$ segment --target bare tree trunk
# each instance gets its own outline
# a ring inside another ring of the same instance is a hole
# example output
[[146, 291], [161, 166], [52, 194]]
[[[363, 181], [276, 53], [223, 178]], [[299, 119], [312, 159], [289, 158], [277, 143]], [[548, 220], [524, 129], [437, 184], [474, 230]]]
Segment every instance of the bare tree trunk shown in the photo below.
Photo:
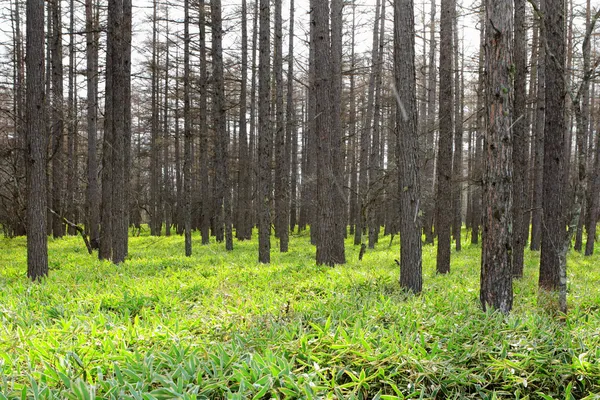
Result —
[[452, 170], [453, 97], [452, 60], [453, 17], [455, 13], [455, 0], [442, 0], [441, 5], [440, 30], [440, 65], [439, 126], [440, 132], [439, 137], [437, 171], [438, 184], [437, 191], [437, 197], [436, 230], [438, 238], [437, 257], [437, 264], [436, 268], [438, 273], [448, 273], [450, 269], [450, 231], [452, 219], [452, 194], [451, 190]]
[[333, 231], [329, 233], [332, 237], [333, 246], [332, 250], [334, 263], [345, 263], [345, 257], [344, 240], [346, 236], [346, 220], [345, 216], [346, 202], [344, 178], [344, 148], [346, 143], [343, 139], [343, 130], [341, 118], [342, 110], [342, 65], [343, 51], [342, 46], [343, 26], [343, 0], [331, 0], [331, 87], [330, 91], [331, 121], [331, 157], [333, 173], [330, 192], [332, 197], [333, 217]]
[[462, 113], [463, 105], [461, 79], [461, 72], [459, 62], [460, 52], [458, 30], [458, 15], [455, 11], [454, 28], [454, 53], [455, 57], [454, 61], [455, 111], [454, 154], [452, 167], [453, 181], [453, 215], [452, 228], [456, 251], [461, 251], [462, 206], [463, 159], [463, 117]]
[[394, 0], [394, 45], [395, 87], [397, 91], [396, 131], [398, 136], [396, 147], [399, 180], [398, 189], [400, 200], [400, 236], [401, 242], [400, 265], [400, 283], [402, 287], [415, 293], [420, 293], [422, 289], [422, 260], [421, 227], [419, 215], [420, 189], [419, 183], [418, 158], [416, 79], [414, 60], [415, 56], [414, 43], [415, 38], [414, 29], [414, 9], [413, 0]]
[[[184, 186], [184, 215], [183, 220], [184, 224], [185, 248], [185, 255], [189, 258], [192, 254], [192, 241], [191, 237], [192, 215], [192, 206], [191, 202], [192, 198], [192, 179], [191, 175], [192, 171], [192, 159], [191, 148], [193, 139], [191, 126], [190, 103], [190, 70], [189, 47], [190, 42], [189, 25], [190, 16], [189, 15], [189, 0], [184, 0], [184, 84], [184, 161], [184, 168], [183, 172]], [[200, 1], [200, 14], [203, 15], [203, 5]], [[201, 19], [200, 25], [202, 28], [204, 23]], [[204, 38], [201, 35], [201, 44]], [[202, 173], [209, 174], [206, 170]], [[202, 188], [206, 191], [206, 186]], [[203, 233], [203, 242], [204, 240], [204, 231]]]
[[215, 186], [216, 210], [215, 214], [216, 236], [217, 241], [222, 241], [225, 235], [226, 247], [228, 251], [233, 250], [231, 196], [231, 191], [229, 183], [228, 162], [228, 150], [229, 138], [226, 125], [225, 85], [223, 71], [222, 27], [221, 0], [213, 0], [211, 3], [213, 76], [214, 90], [212, 97], [213, 128], [215, 132], [215, 147], [216, 163]]
[[157, 48], [158, 44], [157, 39], [158, 32], [157, 21], [157, 0], [153, 0], [153, 27], [152, 50], [152, 59], [151, 70], [152, 74], [151, 113], [151, 153], [150, 172], [151, 176], [150, 189], [150, 225], [151, 235], [159, 237], [161, 233], [162, 223], [160, 216], [160, 175], [159, 154], [158, 109], [158, 69]]
[[373, 31], [371, 68], [367, 98], [366, 115], [361, 131], [360, 150], [360, 164], [358, 190], [358, 209], [359, 215], [357, 227], [354, 238], [354, 244], [364, 246], [364, 237], [367, 227], [367, 220], [370, 198], [369, 180], [370, 164], [369, 157], [373, 115], [373, 105], [375, 92], [376, 74], [379, 46], [379, 42], [378, 38], [379, 32], [380, 6], [380, 0], [377, 0], [375, 14], [375, 19]]
[[86, 193], [86, 202], [87, 230], [92, 248], [99, 249], [99, 226], [100, 192], [98, 184], [97, 145], [98, 86], [98, 46], [99, 42], [98, 27], [98, 22], [95, 16], [93, 0], [86, 0], [85, 6], [86, 12], [86, 51], [87, 67], [86, 71], [87, 87], [87, 139], [88, 143], [87, 156], [87, 177], [88, 183]]
[[[69, 5], [69, 56], [68, 79], [67, 124], [67, 168], [65, 206], [65, 214], [67, 219], [71, 221], [78, 222], [75, 216], [76, 212], [75, 207], [75, 194], [78, 180], [76, 164], [77, 153], [76, 114], [76, 97], [75, 64], [76, 50], [74, 41], [75, 35], [74, 30], [75, 10], [74, 1], [70, 0]], [[68, 235], [76, 235], [77, 231], [70, 225], [67, 230]]]
[[425, 236], [425, 242], [428, 244], [433, 244], [434, 240], [433, 224], [435, 215], [435, 177], [434, 173], [435, 155], [435, 150], [434, 135], [436, 128], [436, 104], [437, 92], [436, 87], [437, 81], [436, 52], [437, 43], [436, 42], [435, 30], [436, 0], [431, 0], [431, 11], [429, 27], [429, 40], [430, 46], [428, 68], [427, 99], [427, 111], [426, 144], [423, 150], [425, 154], [423, 162], [423, 181], [422, 190], [424, 202], [423, 207], [424, 214], [423, 225]]
[[239, 150], [238, 199], [238, 225], [236, 231], [236, 235], [239, 240], [249, 240], [251, 237], [252, 225], [251, 174], [251, 168], [252, 168], [249, 151], [247, 130], [247, 79], [248, 59], [247, 10], [247, 5], [246, 0], [242, 0], [242, 14], [241, 18], [242, 28], [242, 41], [241, 45], [242, 49], [241, 74], [240, 100], [239, 117]]
[[511, 311], [513, 302], [511, 249], [513, 239], [511, 235], [512, 211], [512, 174], [513, 164], [511, 127], [513, 111], [513, 78], [512, 74], [513, 56], [512, 38], [513, 30], [513, 3], [494, 0], [486, 0], [486, 62], [487, 80], [486, 88], [487, 122], [488, 127], [485, 143], [485, 167], [483, 187], [484, 195], [480, 301], [484, 310], [491, 309], [507, 313]]
[[533, 145], [534, 149], [534, 159], [532, 209], [532, 224], [530, 248], [533, 251], [539, 251], [541, 247], [542, 235], [542, 225], [543, 211], [542, 207], [543, 191], [544, 140], [544, 136], [546, 108], [546, 86], [545, 70], [546, 60], [545, 31], [543, 27], [543, 22], [539, 16], [536, 17], [540, 25], [539, 32], [539, 45], [537, 75], [538, 84], [536, 94], [535, 132]]
[[47, 139], [45, 134], [44, 73], [44, 4], [42, 0], [27, 0], [26, 6], [26, 115], [27, 171], [27, 276], [34, 281], [39, 280], [48, 275], [48, 264], [46, 214], [47, 200], [46, 177]]
[[544, 35], [547, 51], [545, 55], [545, 79], [546, 99], [543, 178], [543, 217], [539, 283], [540, 288], [550, 291], [558, 291], [560, 283], [560, 247], [565, 236], [566, 219], [563, 212], [565, 197], [564, 178], [565, 172], [565, 115], [564, 117], [566, 91], [565, 82], [565, 53], [564, 20], [565, 14], [564, 0], [547, 0], [542, 2], [541, 10], [543, 14], [545, 35]]
[[514, 86], [513, 127], [513, 176], [512, 243], [512, 256], [513, 276], [519, 278], [523, 276], [524, 249], [526, 240], [524, 233], [523, 224], [528, 223], [524, 219], [526, 193], [525, 178], [527, 171], [527, 155], [526, 151], [528, 126], [527, 125], [526, 86], [527, 51], [525, 17], [525, 0], [516, 0], [514, 4]]
[[[200, 67], [199, 100], [199, 125], [201, 150], [200, 151], [200, 161], [201, 177], [200, 186], [202, 191], [201, 200], [201, 210], [200, 227], [202, 240], [202, 244], [208, 244], [210, 240], [210, 219], [212, 215], [212, 205], [210, 193], [209, 170], [209, 136], [207, 120], [207, 111], [208, 105], [207, 101], [208, 89], [207, 90], [208, 80], [206, 54], [206, 40], [205, 35], [206, 13], [204, 0], [199, 0], [199, 61]], [[191, 145], [192, 137], [190, 136], [190, 158], [191, 156]], [[190, 122], [189, 134], [192, 135]], [[191, 164], [189, 172], [191, 175]], [[187, 189], [184, 188], [184, 194]], [[191, 206], [191, 197], [190, 199], [190, 208]], [[183, 200], [187, 203], [187, 199]]]
[[[64, 190], [63, 141], [64, 118], [63, 107], [63, 82], [62, 37], [61, 9], [59, 0], [54, 0], [51, 2], [52, 20], [52, 38], [51, 42], [52, 64], [52, 135], [53, 142], [52, 147], [52, 208], [62, 215], [63, 211]], [[61, 219], [53, 214], [52, 221], [52, 233], [55, 238], [64, 236], [65, 231], [65, 227]]]
[[163, 156], [162, 169], [163, 186], [162, 190], [163, 196], [162, 212], [165, 223], [165, 235], [170, 237], [172, 223], [171, 216], [172, 192], [170, 183], [171, 179], [169, 175], [169, 147], [170, 143], [169, 120], [169, 80], [170, 58], [169, 18], [169, 13], [167, 7], [166, 16], [165, 43], [165, 49], [166, 57], [165, 61], [164, 92], [164, 96], [163, 100], [164, 104], [163, 115], [162, 156]]
[[482, 1], [482, 8], [480, 16], [480, 37], [478, 79], [477, 100], [476, 108], [477, 130], [475, 141], [475, 153], [473, 165], [474, 173], [471, 179], [471, 185], [473, 185], [472, 198], [472, 209], [473, 214], [472, 221], [471, 244], [479, 244], [479, 235], [482, 218], [482, 188], [481, 188], [483, 169], [482, 160], [483, 154], [483, 138], [485, 134], [486, 124], [485, 117], [484, 106], [485, 77], [484, 72], [485, 52], [485, 14]]
[[112, 102], [112, 138], [113, 154], [112, 163], [113, 173], [111, 222], [112, 234], [112, 261], [116, 264], [122, 263], [125, 259], [127, 252], [127, 234], [125, 194], [126, 186], [125, 157], [125, 111], [124, 102], [125, 98], [124, 35], [123, 0], [109, 0], [108, 33], [111, 38], [109, 42], [112, 49], [111, 63], [112, 71], [111, 76], [113, 81], [112, 97], [107, 100]]
[[280, 252], [288, 252], [289, 233], [288, 227], [289, 215], [287, 210], [288, 194], [287, 180], [288, 172], [285, 168], [285, 133], [284, 124], [283, 85], [282, 28], [282, 0], [275, 0], [274, 33], [274, 46], [273, 69], [275, 81], [275, 167], [275, 230], [280, 242]]
[[259, 241], [259, 263], [270, 263], [270, 241], [271, 219], [270, 207], [271, 199], [271, 175], [272, 135], [269, 118], [270, 112], [270, 93], [269, 86], [270, 64], [270, 7], [269, 0], [260, 0], [259, 67], [259, 97], [258, 102], [259, 134], [259, 148], [258, 157], [259, 163], [258, 186]]
[[335, 207], [335, 202], [338, 198], [336, 191], [341, 190], [336, 184], [336, 177], [341, 166], [336, 163], [339, 159], [332, 148], [340, 132], [334, 132], [333, 128], [337, 126], [333, 119], [340, 116], [333, 115], [332, 101], [336, 101], [332, 95], [336, 71], [332, 67], [332, 55], [331, 40], [329, 32], [329, 1], [321, 1], [311, 0], [311, 29], [315, 29], [311, 37], [314, 41], [314, 61], [315, 71], [314, 88], [316, 113], [315, 117], [316, 127], [315, 137], [319, 140], [317, 159], [317, 185], [316, 189], [318, 207], [316, 215], [319, 221], [318, 228], [316, 259], [317, 264], [332, 266], [345, 263], [343, 236], [340, 235], [339, 223], [336, 219], [337, 215]]
[[294, 0], [290, 0], [288, 52], [287, 88], [286, 113], [286, 147], [285, 151], [286, 163], [285, 170], [291, 174], [290, 179], [290, 197], [287, 204], [289, 212], [289, 229], [292, 233], [296, 225], [296, 219], [297, 195], [296, 191], [297, 181], [297, 155], [298, 151], [297, 140], [298, 140], [297, 133], [296, 116], [294, 96], [294, 87], [293, 83], [294, 75], [294, 21], [295, 23], [294, 14]]

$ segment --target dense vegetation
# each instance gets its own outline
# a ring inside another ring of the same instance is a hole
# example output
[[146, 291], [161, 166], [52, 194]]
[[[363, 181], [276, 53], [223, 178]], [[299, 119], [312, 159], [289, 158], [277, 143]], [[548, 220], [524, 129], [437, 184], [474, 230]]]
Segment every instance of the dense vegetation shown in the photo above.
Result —
[[26, 276], [26, 238], [0, 239], [0, 399], [25, 398], [201, 399], [292, 398], [362, 399], [431, 398], [597, 398], [600, 391], [600, 272], [593, 268], [600, 256], [584, 257], [572, 252], [569, 259], [569, 314], [565, 317], [552, 313], [538, 301], [537, 282], [539, 253], [525, 251], [525, 278], [515, 281], [515, 308], [509, 315], [482, 313], [479, 298], [480, 247], [470, 246], [453, 255], [451, 274], [435, 274], [435, 247], [423, 247], [424, 291], [419, 297], [403, 293], [398, 283], [398, 237], [389, 249], [385, 237], [376, 250], [367, 252], [362, 262], [358, 262], [358, 248], [346, 242], [348, 263], [334, 268], [315, 266], [314, 251], [306, 236], [291, 236], [289, 253], [273, 252], [270, 266], [256, 263], [256, 241], [238, 243], [235, 253], [214, 244], [199, 248], [190, 259], [182, 256], [183, 237], [142, 237], [131, 237], [128, 262], [118, 266], [88, 255], [79, 237], [49, 240], [50, 275], [39, 283], [31, 283]]

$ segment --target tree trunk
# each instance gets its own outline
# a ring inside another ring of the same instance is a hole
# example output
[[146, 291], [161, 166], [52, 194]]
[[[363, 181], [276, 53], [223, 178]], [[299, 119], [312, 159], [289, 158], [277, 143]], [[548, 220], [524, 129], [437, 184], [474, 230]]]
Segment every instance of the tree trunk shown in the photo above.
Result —
[[47, 195], [46, 180], [47, 139], [45, 134], [44, 69], [44, 4], [42, 0], [27, 0], [26, 7], [26, 104], [27, 185], [27, 276], [34, 281], [39, 280], [48, 275], [48, 266], [46, 204]]
[[541, 10], [543, 14], [545, 30], [545, 41], [547, 48], [545, 59], [545, 79], [546, 99], [543, 178], [543, 217], [539, 283], [540, 288], [551, 291], [558, 291], [560, 282], [560, 262], [559, 258], [560, 245], [564, 239], [566, 222], [564, 212], [565, 190], [564, 186], [565, 164], [564, 156], [565, 152], [565, 115], [564, 117], [566, 91], [565, 82], [565, 53], [564, 0], [547, 0], [542, 2]]
[[[62, 215], [63, 211], [64, 188], [63, 143], [64, 116], [63, 109], [63, 63], [61, 9], [59, 0], [54, 0], [51, 2], [52, 20], [52, 38], [51, 42], [52, 64], [52, 137], [53, 141], [52, 148], [52, 208]], [[54, 238], [62, 237], [65, 232], [65, 226], [60, 218], [54, 215], [52, 217], [52, 234]]]
[[[193, 137], [191, 127], [190, 102], [190, 71], [189, 48], [190, 41], [189, 26], [189, 0], [184, 0], [184, 91], [184, 168], [183, 172], [184, 186], [183, 190], [184, 192], [184, 237], [185, 255], [189, 258], [192, 254], [192, 241], [191, 237], [192, 215], [192, 206], [191, 202], [192, 196], [192, 179], [191, 175], [192, 169], [192, 160], [191, 149]], [[203, 15], [203, 6], [202, 1], [199, 6], [201, 11], [201, 15]], [[203, 21], [200, 21], [201, 27], [203, 26]], [[203, 172], [208, 175], [208, 170]], [[203, 241], [204, 239], [204, 231], [203, 233]], [[201, 79], [201, 86], [202, 84], [202, 76]], [[203, 38], [201, 35], [201, 42]]]
[[523, 276], [524, 249], [526, 240], [524, 233], [523, 224], [528, 223], [524, 219], [526, 193], [525, 178], [527, 171], [527, 158], [526, 147], [528, 143], [527, 138], [528, 125], [526, 100], [527, 48], [526, 38], [527, 34], [525, 23], [525, 0], [516, 0], [514, 4], [514, 86], [513, 127], [513, 151], [512, 155], [513, 169], [513, 198], [512, 221], [512, 254], [513, 276], [519, 278]]
[[438, 238], [437, 257], [437, 264], [436, 269], [438, 273], [448, 273], [450, 269], [450, 231], [452, 220], [452, 184], [452, 148], [453, 126], [453, 100], [452, 57], [453, 17], [455, 13], [455, 0], [442, 0], [440, 23], [441, 27], [440, 36], [440, 79], [439, 108], [439, 137], [437, 171], [437, 185], [436, 230]]
[[512, 308], [513, 299], [511, 254], [512, 242], [511, 230], [512, 216], [512, 171], [513, 167], [511, 126], [513, 111], [513, 67], [513, 8], [512, 3], [495, 0], [486, 0], [486, 77], [487, 131], [485, 143], [485, 167], [483, 187], [483, 201], [484, 205], [483, 222], [480, 299], [484, 311], [490, 309], [508, 313]]
[[289, 239], [288, 233], [289, 217], [287, 202], [288, 202], [288, 189], [287, 185], [288, 170], [286, 170], [285, 139], [283, 93], [283, 75], [282, 38], [283, 34], [282, 29], [282, 0], [275, 0], [274, 33], [274, 48], [273, 67], [275, 86], [275, 163], [276, 167], [275, 172], [275, 230], [280, 242], [280, 252], [287, 252]]
[[269, 86], [270, 64], [270, 4], [269, 0], [260, 0], [259, 67], [259, 97], [258, 102], [259, 134], [259, 150], [258, 157], [259, 163], [258, 186], [259, 241], [259, 263], [270, 263], [270, 241], [271, 219], [270, 207], [271, 199], [271, 177], [272, 135], [269, 118], [270, 114], [270, 91]]
[[100, 192], [98, 184], [97, 145], [98, 86], [98, 50], [99, 36], [97, 32], [98, 28], [98, 21], [95, 16], [93, 0], [86, 0], [85, 6], [86, 14], [86, 53], [87, 65], [86, 69], [87, 89], [87, 139], [88, 143], [87, 156], [87, 179], [88, 183], [86, 193], [86, 200], [87, 230], [92, 248], [99, 249], [99, 228]]
[[397, 138], [396, 147], [398, 171], [398, 190], [400, 201], [400, 238], [401, 242], [400, 265], [400, 286], [415, 293], [420, 293], [422, 289], [422, 264], [421, 225], [419, 216], [420, 188], [419, 184], [418, 157], [416, 78], [414, 62], [415, 55], [414, 44], [415, 39], [414, 28], [414, 7], [413, 0], [395, 0], [394, 25], [394, 44], [395, 86], [397, 93], [396, 128]]

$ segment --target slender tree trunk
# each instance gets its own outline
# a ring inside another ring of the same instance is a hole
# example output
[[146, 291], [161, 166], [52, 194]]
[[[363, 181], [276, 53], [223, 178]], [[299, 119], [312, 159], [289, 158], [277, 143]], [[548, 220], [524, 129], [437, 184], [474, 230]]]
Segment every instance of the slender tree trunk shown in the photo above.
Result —
[[[52, 38], [51, 42], [52, 64], [52, 135], [53, 142], [52, 149], [52, 208], [60, 215], [64, 215], [63, 204], [64, 197], [63, 134], [64, 124], [63, 101], [63, 70], [62, 37], [61, 9], [59, 0], [54, 0], [51, 2], [52, 20]], [[52, 218], [52, 234], [55, 238], [64, 236], [65, 231], [65, 227], [60, 217], [53, 213]]]
[[48, 263], [46, 215], [47, 203], [46, 175], [47, 141], [45, 133], [44, 55], [44, 4], [42, 0], [27, 0], [26, 5], [26, 114], [27, 172], [27, 276], [34, 281], [39, 280], [48, 275]]
[[379, 42], [378, 38], [379, 32], [380, 6], [380, 0], [377, 0], [375, 14], [375, 19], [373, 31], [371, 70], [367, 97], [366, 116], [361, 131], [360, 161], [359, 182], [358, 186], [359, 190], [358, 196], [359, 208], [359, 219], [354, 239], [354, 244], [363, 246], [364, 237], [367, 227], [367, 217], [370, 204], [370, 187], [369, 182], [370, 162], [369, 158], [373, 115], [373, 107], [375, 91], [377, 60], [378, 60]]
[[287, 180], [288, 172], [285, 166], [285, 138], [283, 92], [283, 74], [282, 39], [283, 35], [282, 26], [282, 0], [275, 0], [274, 19], [275, 24], [274, 29], [274, 46], [273, 69], [275, 81], [275, 163], [276, 167], [275, 172], [275, 230], [280, 242], [280, 252], [288, 252], [289, 231], [288, 228], [289, 214], [287, 210], [288, 194]]
[[415, 293], [420, 293], [422, 289], [422, 262], [421, 227], [419, 215], [420, 189], [419, 185], [418, 158], [416, 79], [414, 60], [415, 56], [414, 43], [415, 38], [414, 23], [414, 9], [413, 0], [395, 0], [394, 19], [394, 43], [395, 87], [397, 91], [396, 131], [398, 136], [396, 147], [399, 185], [398, 190], [400, 201], [400, 236], [401, 242], [400, 265], [400, 283], [402, 287]]
[[260, 0], [260, 4], [259, 65], [259, 97], [258, 101], [259, 133], [259, 151], [258, 155], [259, 163], [258, 186], [259, 241], [259, 263], [270, 263], [270, 241], [271, 219], [270, 207], [271, 199], [271, 177], [272, 137], [269, 118], [270, 112], [270, 93], [269, 86], [270, 64], [270, 4], [269, 0]]
[[565, 72], [565, 32], [564, 21], [565, 13], [564, 0], [547, 0], [542, 2], [541, 10], [544, 17], [546, 51], [545, 58], [545, 77], [546, 103], [544, 149], [543, 184], [543, 210], [542, 243], [540, 263], [539, 285], [541, 289], [552, 291], [559, 291], [560, 279], [560, 262], [559, 257], [560, 247], [565, 236], [566, 221], [564, 212], [565, 190], [564, 186], [565, 164], [564, 156], [565, 152], [565, 115], [564, 117], [566, 90], [564, 76]]
[[108, 33], [111, 38], [109, 42], [111, 47], [112, 87], [112, 97], [106, 99], [112, 102], [112, 141], [113, 150], [112, 165], [113, 173], [111, 222], [112, 234], [112, 261], [116, 264], [122, 263], [125, 259], [127, 252], [127, 225], [125, 221], [125, 230], [123, 230], [123, 223], [127, 218], [125, 199], [126, 182], [125, 161], [125, 115], [124, 102], [125, 98], [124, 35], [123, 0], [109, 0]]
[[513, 126], [513, 185], [512, 232], [512, 254], [513, 276], [519, 278], [523, 276], [524, 249], [526, 240], [523, 227], [526, 222], [524, 217], [526, 193], [525, 178], [527, 171], [527, 155], [526, 150], [527, 142], [527, 129], [526, 85], [527, 51], [525, 17], [525, 0], [516, 0], [514, 4], [514, 103], [512, 111], [514, 121]]
[[438, 181], [437, 196], [436, 232], [438, 237], [437, 258], [437, 273], [446, 273], [450, 271], [450, 231], [452, 219], [452, 194], [451, 190], [453, 114], [452, 73], [452, 57], [453, 17], [455, 13], [455, 0], [441, 0], [440, 63], [439, 125], [440, 129], [438, 151], [437, 174]]
[[288, 200], [287, 207], [289, 211], [289, 229], [292, 233], [296, 225], [296, 203], [297, 195], [296, 191], [297, 181], [297, 154], [298, 150], [297, 145], [297, 136], [296, 117], [293, 80], [294, 78], [294, 20], [294, 0], [290, 0], [289, 28], [288, 51], [287, 87], [286, 114], [286, 147], [285, 151], [286, 163], [285, 169], [286, 173], [291, 173], [290, 180], [290, 197]]
[[152, 50], [152, 59], [151, 70], [152, 74], [151, 105], [151, 149], [150, 172], [151, 176], [150, 191], [150, 225], [151, 235], [156, 236], [160, 236], [161, 232], [160, 203], [160, 183], [159, 148], [158, 115], [158, 80], [157, 37], [158, 33], [157, 20], [157, 0], [153, 0], [153, 27]]
[[456, 251], [461, 251], [462, 206], [463, 159], [463, 125], [462, 114], [463, 102], [462, 97], [461, 74], [459, 59], [460, 55], [458, 29], [458, 15], [455, 11], [454, 30], [454, 53], [455, 57], [454, 61], [455, 93], [455, 122], [454, 145], [454, 155], [452, 168], [453, 174], [453, 213], [454, 211], [452, 226]]
[[[76, 144], [77, 140], [76, 127], [76, 97], [75, 64], [76, 50], [74, 40], [75, 36], [74, 29], [75, 12], [74, 1], [70, 0], [69, 5], [69, 61], [68, 74], [67, 129], [67, 166], [65, 215], [67, 219], [74, 222], [78, 222], [76, 218], [75, 201], [75, 195], [78, 179], [76, 165], [77, 151]], [[70, 225], [67, 230], [68, 235], [76, 235], [77, 231]]]
[[215, 175], [216, 201], [216, 241], [222, 241], [225, 236], [227, 250], [233, 250], [231, 196], [231, 191], [229, 183], [228, 162], [228, 150], [229, 138], [226, 123], [225, 87], [223, 67], [222, 30], [221, 0], [212, 0], [211, 5], [213, 74], [214, 91], [212, 98], [213, 127], [216, 136], [215, 143], [216, 166], [217, 170]]
[[332, 196], [333, 218], [332, 234], [333, 248], [333, 261], [340, 264], [345, 262], [344, 240], [346, 236], [346, 229], [347, 225], [345, 216], [346, 202], [344, 178], [344, 149], [347, 142], [343, 139], [342, 114], [342, 68], [343, 50], [342, 46], [343, 26], [343, 0], [331, 0], [331, 87], [330, 91], [331, 121], [331, 157], [333, 173], [330, 192]]
[[436, 49], [437, 45], [436, 41], [435, 30], [436, 0], [431, 0], [431, 11], [429, 27], [429, 40], [430, 46], [428, 68], [427, 97], [427, 122], [426, 144], [424, 149], [425, 155], [423, 162], [423, 187], [422, 189], [424, 201], [423, 207], [424, 211], [423, 227], [425, 235], [425, 242], [432, 245], [434, 241], [433, 223], [435, 214], [435, 177], [434, 173], [435, 155], [435, 149], [434, 136], [436, 129], [436, 106], [437, 90], [436, 86], [437, 82]]
[[[205, 35], [206, 13], [204, 0], [199, 0], [199, 55], [200, 73], [198, 114], [199, 118], [200, 144], [200, 161], [201, 177], [200, 186], [202, 191], [201, 200], [201, 208], [200, 227], [202, 240], [202, 244], [208, 244], [210, 240], [210, 220], [212, 213], [212, 204], [210, 194], [209, 167], [209, 136], [207, 118], [207, 114], [208, 104], [207, 100], [208, 90], [207, 88], [208, 80], [206, 54], [206, 40]], [[189, 131], [189, 135], [192, 135], [190, 120]], [[194, 140], [190, 137], [190, 158], [191, 156], [191, 141]], [[189, 174], [191, 174], [191, 164], [190, 169]], [[189, 79], [189, 70], [188, 72], [188, 81]], [[187, 191], [184, 187], [184, 193]]]
[[238, 200], [238, 211], [239, 215], [236, 233], [237, 238], [241, 240], [249, 240], [251, 237], [252, 226], [251, 173], [251, 169], [247, 130], [247, 80], [248, 60], [247, 9], [247, 5], [246, 0], [242, 0], [242, 52], [241, 75], [239, 122], [239, 163], [238, 186], [239, 193]]
[[[191, 149], [193, 137], [190, 111], [191, 104], [190, 97], [190, 70], [189, 47], [190, 42], [189, 23], [190, 18], [189, 13], [189, 0], [184, 0], [184, 92], [184, 168], [183, 172], [184, 186], [183, 190], [184, 192], [184, 237], [185, 255], [189, 258], [192, 254], [192, 240], [191, 236], [192, 216], [192, 158]], [[200, 14], [203, 15], [203, 5], [201, 0], [200, 5]], [[203, 27], [202, 19], [199, 26]], [[202, 188], [206, 191], [206, 186]], [[204, 39], [201, 35], [201, 41]], [[203, 233], [203, 242], [204, 240], [204, 231]], [[202, 76], [201, 79], [201, 86], [202, 84]], [[205, 170], [204, 173], [209, 173]]]
[[171, 215], [172, 212], [171, 207], [172, 202], [171, 195], [172, 195], [169, 172], [169, 148], [170, 144], [169, 119], [169, 80], [170, 58], [169, 20], [168, 8], [167, 7], [166, 15], [165, 44], [165, 51], [166, 55], [165, 64], [164, 89], [164, 95], [163, 102], [164, 102], [163, 117], [162, 155], [163, 159], [162, 166], [163, 170], [162, 174], [163, 182], [163, 205], [162, 212], [164, 216], [165, 226], [165, 235], [170, 237], [172, 224]]
[[542, 26], [543, 22], [538, 15], [536, 16], [540, 25], [539, 32], [539, 45], [537, 75], [538, 84], [536, 92], [535, 135], [533, 146], [534, 148], [534, 171], [532, 205], [532, 226], [530, 248], [533, 251], [539, 251], [541, 247], [542, 235], [542, 225], [543, 211], [542, 207], [543, 191], [544, 140], [545, 119], [546, 111], [546, 93], [545, 68], [546, 62], [545, 31]]
[[512, 283], [512, 261], [511, 257], [512, 239], [511, 234], [512, 212], [512, 171], [513, 167], [511, 126], [513, 111], [513, 66], [513, 6], [511, 2], [487, 0], [486, 5], [486, 87], [487, 121], [488, 128], [485, 143], [485, 167], [483, 187], [484, 195], [480, 301], [484, 310], [491, 309], [507, 313], [512, 309], [513, 296]]
[[86, 70], [87, 88], [87, 139], [88, 143], [87, 160], [87, 177], [88, 183], [86, 193], [86, 202], [87, 230], [92, 248], [99, 249], [99, 226], [100, 192], [98, 184], [97, 145], [98, 76], [98, 47], [99, 37], [97, 32], [98, 22], [95, 18], [93, 0], [86, 0], [85, 6], [86, 14], [86, 54], [87, 66]]
[[485, 80], [484, 69], [485, 55], [484, 51], [486, 37], [485, 36], [485, 15], [482, 1], [482, 8], [480, 16], [480, 37], [479, 58], [478, 79], [477, 102], [476, 108], [477, 130], [475, 141], [475, 155], [473, 164], [474, 168], [474, 172], [471, 183], [474, 187], [472, 193], [473, 195], [472, 200], [473, 216], [472, 223], [471, 244], [479, 244], [479, 235], [482, 218], [482, 194], [481, 187], [483, 171], [482, 159], [483, 153], [483, 138], [485, 134], [485, 122], [484, 102]]

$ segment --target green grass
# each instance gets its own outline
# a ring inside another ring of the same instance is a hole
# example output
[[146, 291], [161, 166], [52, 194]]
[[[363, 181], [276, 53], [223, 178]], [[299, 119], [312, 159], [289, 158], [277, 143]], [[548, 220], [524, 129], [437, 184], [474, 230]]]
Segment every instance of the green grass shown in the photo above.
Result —
[[194, 234], [194, 257], [183, 257], [183, 237], [130, 238], [130, 257], [122, 267], [98, 261], [87, 253], [80, 238], [66, 238], [49, 242], [50, 276], [38, 285], [26, 280], [25, 239], [0, 239], [0, 398], [107, 399], [222, 399], [313, 398], [332, 399], [475, 398], [566, 399], [599, 398], [600, 388], [600, 285], [599, 256], [587, 258], [572, 253], [569, 258], [569, 314], [565, 321], [537, 305], [537, 269], [539, 254], [526, 252], [525, 279], [515, 282], [515, 305], [511, 316], [482, 313], [478, 300], [480, 247], [467, 247], [460, 253], [453, 253], [452, 272], [446, 276], [435, 275], [435, 247], [424, 246], [424, 293], [419, 296], [408, 295], [398, 288], [399, 271], [393, 260], [398, 257], [398, 240], [388, 249], [389, 238], [383, 238], [375, 251], [368, 251], [361, 263], [357, 259], [359, 249], [347, 241], [347, 264], [333, 268], [314, 266], [314, 251], [306, 236], [292, 236], [289, 254], [280, 254], [274, 239], [271, 265], [257, 264], [257, 242], [235, 243], [234, 253], [225, 252], [223, 243], [201, 246], [198, 235]]

